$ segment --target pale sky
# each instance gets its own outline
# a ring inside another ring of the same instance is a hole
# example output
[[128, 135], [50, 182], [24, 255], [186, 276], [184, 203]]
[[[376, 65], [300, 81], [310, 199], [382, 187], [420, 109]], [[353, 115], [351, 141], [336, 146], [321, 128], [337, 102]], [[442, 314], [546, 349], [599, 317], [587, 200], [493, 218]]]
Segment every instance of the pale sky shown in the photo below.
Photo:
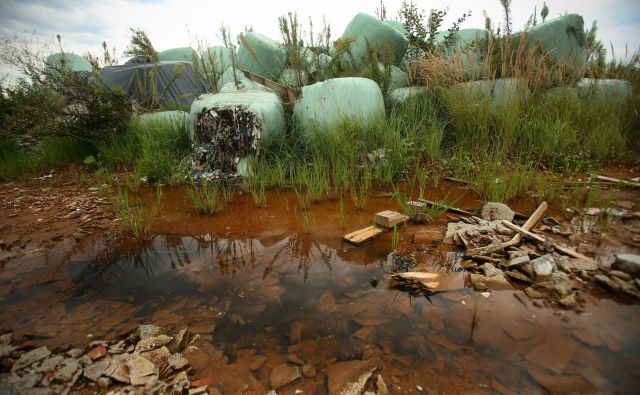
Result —
[[[365, 12], [373, 15], [380, 2], [376, 0], [306, 1], [263, 0], [259, 1], [235, 0], [198, 1], [191, 0], [0, 0], [0, 36], [32, 35], [38, 45], [55, 41], [56, 34], [61, 34], [65, 52], [101, 54], [101, 43], [105, 40], [110, 48], [115, 47], [119, 58], [124, 61], [122, 54], [129, 40], [129, 27], [137, 27], [146, 31], [157, 50], [188, 46], [198, 49], [198, 40], [206, 41], [209, 45], [220, 44], [219, 29], [222, 24], [228, 25], [234, 35], [244, 30], [245, 26], [252, 26], [255, 31], [280, 41], [277, 18], [290, 12], [296, 12], [300, 21], [307, 25], [309, 17], [313, 18], [315, 32], [319, 31], [324, 16], [331, 27], [333, 40], [340, 36], [352, 17], [359, 12]], [[609, 42], [614, 46], [616, 58], [625, 58], [625, 46], [630, 54], [640, 47], [640, 0], [547, 0], [550, 19], [566, 12], [582, 14], [587, 27], [597, 18], [600, 37], [611, 56]], [[449, 7], [449, 15], [442, 28], [448, 28], [451, 21], [470, 9], [473, 15], [460, 27], [465, 28], [482, 28], [484, 24], [483, 9], [496, 24], [502, 21], [502, 9], [498, 0], [455, 0], [431, 1], [413, 0], [420, 9]], [[521, 30], [536, 5], [539, 14], [543, 1], [512, 0], [512, 17], [514, 30]], [[385, 4], [390, 20], [397, 16], [402, 0], [386, 0]]]

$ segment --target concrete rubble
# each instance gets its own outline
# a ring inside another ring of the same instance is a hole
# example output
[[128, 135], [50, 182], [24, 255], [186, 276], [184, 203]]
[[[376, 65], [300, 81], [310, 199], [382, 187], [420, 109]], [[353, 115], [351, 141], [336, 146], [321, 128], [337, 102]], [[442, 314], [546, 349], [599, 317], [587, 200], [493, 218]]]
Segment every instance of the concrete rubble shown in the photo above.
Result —
[[180, 331], [174, 336], [166, 336], [163, 329], [152, 325], [142, 325], [137, 330], [117, 339], [106, 341], [93, 341], [85, 350], [73, 349], [52, 351], [46, 346], [31, 348], [29, 342], [21, 345], [13, 343], [13, 334], [3, 334], [0, 358], [2, 369], [0, 373], [0, 394], [57, 394], [70, 392], [124, 394], [134, 393], [159, 394], [206, 393], [207, 386], [192, 387], [188, 377], [189, 363], [181, 354], [190, 346], [184, 341], [186, 331]]

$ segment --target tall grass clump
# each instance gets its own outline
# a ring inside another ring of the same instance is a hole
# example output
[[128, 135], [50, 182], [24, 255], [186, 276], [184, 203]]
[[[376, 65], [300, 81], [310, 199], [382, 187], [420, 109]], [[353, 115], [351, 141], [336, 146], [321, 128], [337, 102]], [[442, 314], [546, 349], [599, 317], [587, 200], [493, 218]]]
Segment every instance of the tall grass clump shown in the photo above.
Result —
[[194, 208], [200, 212], [211, 215], [222, 211], [233, 198], [233, 188], [219, 181], [208, 182], [204, 181], [199, 184], [192, 182], [187, 186], [187, 194]]
[[128, 188], [118, 188], [116, 197], [114, 199], [114, 206], [116, 217], [121, 225], [141, 242], [147, 241], [151, 237], [153, 220], [158, 215], [162, 198], [162, 189], [159, 185], [156, 190], [155, 198], [145, 203], [135, 201], [132, 197]]

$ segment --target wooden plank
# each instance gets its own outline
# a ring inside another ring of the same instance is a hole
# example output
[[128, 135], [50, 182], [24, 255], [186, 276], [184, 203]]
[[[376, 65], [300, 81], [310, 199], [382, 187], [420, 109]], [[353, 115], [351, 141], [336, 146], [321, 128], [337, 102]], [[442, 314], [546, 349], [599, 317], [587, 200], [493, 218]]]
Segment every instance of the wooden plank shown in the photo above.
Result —
[[252, 73], [245, 70], [243, 72], [245, 76], [251, 80], [267, 87], [277, 92], [288, 99], [289, 104], [293, 106], [296, 100], [296, 95], [294, 91], [290, 88], [286, 86], [277, 83], [273, 81]]
[[640, 188], [640, 183], [624, 180], [611, 177], [604, 176], [593, 174], [592, 175], [592, 176], [601, 181], [609, 182], [635, 188]]
[[[508, 221], [502, 220], [502, 223], [506, 226], [540, 243], [545, 243], [546, 239], [529, 231], [518, 226]], [[566, 255], [576, 258], [587, 260], [594, 262], [591, 258], [577, 252], [571, 248], [560, 245], [554, 243], [553, 245], [556, 250]]]
[[409, 220], [409, 216], [390, 210], [385, 210], [374, 214], [374, 220], [375, 224], [382, 226], [386, 228], [393, 228], [394, 226]]
[[343, 236], [343, 240], [357, 246], [361, 245], [375, 238], [388, 231], [389, 230], [373, 225], [367, 227], [353, 232]]

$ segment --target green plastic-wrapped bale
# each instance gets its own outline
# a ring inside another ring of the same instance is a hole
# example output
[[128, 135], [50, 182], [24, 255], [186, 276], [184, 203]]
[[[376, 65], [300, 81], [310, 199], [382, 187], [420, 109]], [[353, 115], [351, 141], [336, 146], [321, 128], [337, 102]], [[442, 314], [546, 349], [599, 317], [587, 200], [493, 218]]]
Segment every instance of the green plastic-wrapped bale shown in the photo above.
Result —
[[217, 74], [221, 74], [230, 67], [233, 66], [231, 50], [229, 48], [222, 46], [209, 46], [204, 52], [201, 57], [202, 66], [205, 71], [211, 71]]
[[303, 87], [301, 94], [294, 106], [294, 117], [298, 125], [306, 132], [310, 132], [316, 129], [329, 127], [341, 121], [346, 117], [358, 120], [367, 123], [383, 113], [385, 109], [383, 95], [377, 83], [372, 80], [364, 78], [347, 77], [327, 80]]
[[522, 99], [527, 100], [529, 93], [527, 88], [520, 80], [513, 78], [506, 78], [493, 81], [489, 80], [473, 81], [466, 82], [455, 85], [450, 89], [452, 93], [469, 105], [474, 105], [483, 102], [489, 102], [492, 107], [507, 105], [518, 102]]
[[190, 112], [190, 116], [193, 127], [194, 156], [193, 161], [195, 171], [205, 174], [236, 174], [238, 170], [237, 166], [243, 158], [267, 150], [284, 137], [285, 127], [285, 119], [283, 105], [277, 94], [269, 92], [253, 90], [243, 90], [201, 95], [193, 102]]
[[57, 70], [66, 69], [75, 72], [92, 72], [92, 67], [90, 63], [83, 57], [73, 53], [58, 53], [48, 56], [45, 60], [45, 65], [48, 71], [53, 69]]
[[593, 99], [598, 100], [602, 99], [607, 100], [616, 100], [625, 99], [631, 96], [632, 92], [630, 82], [625, 80], [617, 79], [594, 79], [582, 78], [577, 84], [578, 96], [582, 99]]
[[161, 128], [168, 124], [170, 124], [177, 128], [186, 126], [190, 121], [189, 113], [177, 110], [175, 111], [165, 111], [142, 114], [132, 117], [142, 128], [151, 131], [157, 128]]
[[586, 55], [585, 48], [586, 38], [584, 30], [584, 22], [582, 17], [577, 14], [568, 14], [537, 25], [525, 32], [529, 45], [540, 45], [542, 50], [560, 63], [571, 66], [576, 75], [584, 75], [586, 68]]
[[238, 68], [245, 70], [265, 78], [276, 81], [284, 69], [287, 63], [287, 54], [286, 50], [282, 45], [267, 37], [254, 32], [245, 32], [241, 40], [241, 44], [237, 54], [236, 62]]
[[342, 35], [342, 39], [350, 39], [354, 40], [349, 47], [350, 56], [346, 53], [342, 60], [356, 69], [360, 69], [369, 64], [369, 46], [379, 54], [384, 54], [388, 47], [393, 51], [395, 66], [400, 65], [408, 46], [408, 39], [397, 29], [386, 22], [369, 15], [362, 13], [358, 13], [351, 21]]
[[[488, 31], [483, 29], [470, 28], [466, 29], [461, 29], [453, 33], [451, 41], [446, 48], [449, 54], [453, 54], [456, 50], [473, 45], [488, 37]], [[447, 31], [436, 32], [435, 41], [437, 45], [444, 44], [446, 38], [450, 33]]]
[[385, 20], [386, 23], [391, 26], [397, 30], [406, 37], [408, 35], [403, 22], [396, 20]]
[[195, 50], [189, 47], [180, 47], [178, 48], [174, 48], [159, 52], [158, 51], [157, 58], [159, 62], [172, 61], [184, 61], [189, 62], [198, 61], [199, 58]]

